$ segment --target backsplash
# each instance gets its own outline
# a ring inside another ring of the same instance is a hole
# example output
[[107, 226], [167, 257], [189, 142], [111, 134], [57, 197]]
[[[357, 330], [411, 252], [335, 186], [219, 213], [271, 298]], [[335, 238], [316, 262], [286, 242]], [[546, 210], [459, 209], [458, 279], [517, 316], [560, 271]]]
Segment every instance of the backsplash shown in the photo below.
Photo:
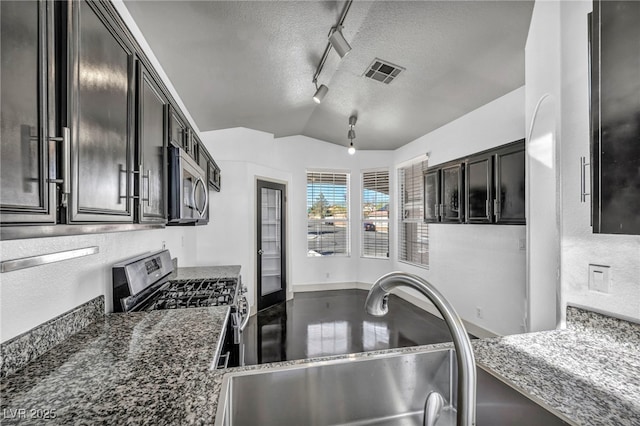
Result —
[[567, 329], [573, 330], [580, 333], [589, 334], [595, 336], [604, 341], [608, 341], [615, 345], [621, 349], [640, 353], [640, 324], [608, 316], [584, 309], [572, 306], [567, 306]]
[[0, 345], [1, 364], [0, 369], [0, 377], [5, 377], [17, 371], [72, 335], [80, 331], [90, 324], [98, 320], [104, 316], [105, 308], [105, 297], [101, 295], [81, 305], [76, 308], [46, 322], [20, 335], [15, 337]]

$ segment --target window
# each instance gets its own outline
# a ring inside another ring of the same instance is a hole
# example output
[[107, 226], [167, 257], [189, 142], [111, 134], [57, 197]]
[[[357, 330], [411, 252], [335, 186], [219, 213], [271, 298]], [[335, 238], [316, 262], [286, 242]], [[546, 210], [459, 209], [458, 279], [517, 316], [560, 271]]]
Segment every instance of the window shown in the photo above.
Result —
[[400, 201], [399, 246], [398, 260], [428, 268], [429, 258], [428, 225], [424, 223], [423, 213], [424, 209], [423, 200], [423, 174], [427, 167], [427, 162], [425, 161], [399, 169], [398, 174]]
[[307, 226], [308, 256], [348, 256], [350, 252], [349, 247], [349, 213], [348, 209], [349, 193], [349, 173], [315, 172], [307, 171], [307, 207], [308, 221]]
[[389, 173], [387, 169], [383, 171], [371, 171], [362, 173], [362, 222], [361, 233], [362, 257], [385, 258], [389, 258]]

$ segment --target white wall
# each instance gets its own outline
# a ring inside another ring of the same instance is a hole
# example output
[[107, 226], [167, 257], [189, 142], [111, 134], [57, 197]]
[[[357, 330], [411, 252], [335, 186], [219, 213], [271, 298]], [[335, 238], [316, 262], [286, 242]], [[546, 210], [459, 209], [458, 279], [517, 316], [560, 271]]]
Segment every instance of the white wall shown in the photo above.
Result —
[[[607, 313], [640, 320], [640, 236], [609, 235], [593, 234], [590, 224], [590, 199], [585, 203], [580, 203], [580, 176], [579, 157], [584, 156], [589, 157], [589, 103], [587, 33], [587, 14], [593, 8], [590, 0], [560, 2], [561, 50], [562, 54], [561, 73], [562, 97], [561, 101], [562, 127], [561, 131], [562, 205], [562, 304], [576, 304]], [[611, 294], [604, 294], [588, 290], [588, 264], [607, 265], [611, 267]]]
[[[287, 243], [287, 264], [289, 291], [293, 286], [339, 285], [352, 285], [360, 281], [370, 283], [382, 274], [390, 270], [391, 262], [387, 259], [361, 259], [359, 243], [360, 233], [360, 170], [381, 167], [389, 167], [392, 162], [392, 152], [362, 151], [353, 156], [347, 154], [347, 148], [301, 136], [295, 136], [275, 139], [271, 134], [242, 128], [201, 133], [202, 140], [222, 170], [222, 192], [212, 194], [211, 200], [212, 224], [198, 233], [198, 248], [206, 248], [203, 252], [222, 263], [241, 263], [243, 280], [249, 289], [249, 301], [253, 305], [255, 301], [256, 282], [255, 255], [257, 249], [256, 238], [256, 178], [286, 183], [288, 192], [287, 209], [288, 230]], [[352, 246], [350, 257], [307, 257], [306, 173], [308, 169], [340, 170], [350, 172], [350, 201]], [[198, 263], [209, 263], [211, 259], [206, 259], [199, 255]]]
[[99, 246], [99, 254], [56, 263], [0, 274], [0, 318], [1, 322], [0, 339], [3, 342], [100, 295], [105, 295], [106, 311], [112, 311], [112, 287], [111, 268], [114, 263], [145, 252], [161, 250], [163, 241], [171, 251], [172, 256], [178, 256], [182, 266], [188, 266], [188, 259], [195, 257], [195, 245], [191, 243], [197, 231], [195, 228], [176, 227], [165, 229], [114, 233], [4, 241], [0, 241], [0, 260], [8, 260], [93, 246]]
[[[520, 249], [520, 243], [525, 237], [525, 225], [479, 225], [429, 224], [429, 245], [430, 261], [429, 270], [394, 261], [394, 268], [417, 274], [435, 285], [451, 302], [463, 319], [496, 334], [511, 334], [523, 331], [525, 300], [526, 252]], [[524, 138], [524, 99], [525, 93], [524, 86], [398, 149], [395, 153], [395, 164], [399, 164], [429, 152], [431, 166]], [[483, 319], [476, 316], [476, 307], [483, 309]]]
[[527, 273], [528, 331], [535, 331], [556, 329], [560, 315], [559, 277], [560, 263], [559, 167], [560, 163], [559, 153], [560, 99], [560, 48], [559, 44], [560, 24], [559, 16], [560, 4], [556, 2], [536, 2], [525, 49], [526, 101], [527, 154], [526, 159], [528, 180], [527, 195], [527, 205], [528, 269]]

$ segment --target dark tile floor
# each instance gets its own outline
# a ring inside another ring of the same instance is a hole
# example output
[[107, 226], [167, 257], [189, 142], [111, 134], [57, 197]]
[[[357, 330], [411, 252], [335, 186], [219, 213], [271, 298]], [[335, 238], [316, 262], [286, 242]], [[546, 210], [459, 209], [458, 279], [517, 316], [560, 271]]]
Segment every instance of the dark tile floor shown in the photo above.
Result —
[[338, 290], [331, 291], [296, 293], [293, 300], [272, 307], [259, 313], [250, 319], [244, 334], [245, 364], [249, 365], [288, 360], [410, 346], [452, 341], [450, 335], [443, 321], [394, 295], [390, 297], [388, 314], [382, 317], [375, 317], [365, 313], [364, 306], [367, 292], [362, 290]]

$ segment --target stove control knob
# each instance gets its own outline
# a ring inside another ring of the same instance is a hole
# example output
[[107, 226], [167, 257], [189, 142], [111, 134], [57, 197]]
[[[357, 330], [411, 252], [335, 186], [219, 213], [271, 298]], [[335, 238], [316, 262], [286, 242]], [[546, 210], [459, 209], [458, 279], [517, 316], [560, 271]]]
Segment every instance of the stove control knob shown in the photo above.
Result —
[[242, 294], [247, 293], [248, 291], [247, 287], [243, 285], [241, 285], [240, 290]]

